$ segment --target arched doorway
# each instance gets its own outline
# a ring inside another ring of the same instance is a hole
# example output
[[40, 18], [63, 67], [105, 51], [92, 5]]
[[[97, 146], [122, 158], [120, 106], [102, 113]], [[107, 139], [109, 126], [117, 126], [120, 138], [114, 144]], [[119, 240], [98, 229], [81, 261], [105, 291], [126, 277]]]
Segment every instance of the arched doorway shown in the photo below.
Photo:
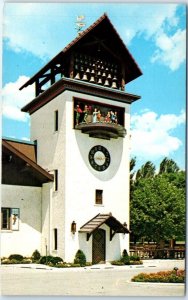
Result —
[[92, 263], [94, 264], [103, 263], [105, 262], [106, 250], [106, 231], [102, 229], [98, 229], [93, 232], [92, 253]]

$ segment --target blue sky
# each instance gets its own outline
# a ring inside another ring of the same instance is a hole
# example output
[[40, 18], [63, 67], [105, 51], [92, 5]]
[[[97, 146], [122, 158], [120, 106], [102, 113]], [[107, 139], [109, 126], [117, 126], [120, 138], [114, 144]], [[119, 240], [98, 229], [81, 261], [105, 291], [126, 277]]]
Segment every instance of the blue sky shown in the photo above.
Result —
[[85, 15], [86, 28], [98, 19], [106, 11], [114, 26], [143, 72], [143, 75], [126, 86], [126, 92], [139, 95], [142, 99], [132, 104], [131, 111], [131, 157], [137, 156], [137, 167], [149, 160], [157, 166], [162, 159], [166, 156], [175, 160], [181, 168], [185, 170], [185, 118], [186, 94], [186, 6], [175, 4], [155, 4], [97, 3], [79, 3], [6, 3], [4, 8], [3, 31], [3, 76], [2, 80], [3, 112], [2, 135], [11, 137], [28, 140], [30, 135], [29, 115], [20, 112], [20, 108], [34, 98], [34, 85], [19, 91], [19, 87], [32, 76], [72, 40], [76, 37], [75, 23], [77, 15]]

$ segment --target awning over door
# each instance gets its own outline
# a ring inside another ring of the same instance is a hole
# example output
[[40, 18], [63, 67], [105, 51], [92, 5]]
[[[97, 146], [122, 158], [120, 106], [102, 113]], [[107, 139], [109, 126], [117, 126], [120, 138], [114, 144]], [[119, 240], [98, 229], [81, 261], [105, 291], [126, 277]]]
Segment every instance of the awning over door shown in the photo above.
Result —
[[113, 236], [117, 233], [121, 233], [126, 234], [124, 233], [129, 233], [131, 232], [127, 229], [127, 225], [125, 223], [123, 224], [120, 222], [114, 217], [113, 217], [111, 213], [107, 214], [99, 214], [97, 215], [86, 223], [80, 228], [79, 232], [87, 233], [87, 239], [88, 241], [93, 232], [97, 229], [102, 225], [105, 224], [110, 227], [110, 240], [112, 240]]

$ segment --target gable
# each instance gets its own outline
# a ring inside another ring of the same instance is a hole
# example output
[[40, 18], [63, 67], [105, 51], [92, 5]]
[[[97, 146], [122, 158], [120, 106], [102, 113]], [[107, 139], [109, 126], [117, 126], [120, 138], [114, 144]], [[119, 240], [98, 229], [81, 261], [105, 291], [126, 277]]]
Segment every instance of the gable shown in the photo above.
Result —
[[10, 144], [7, 141], [3, 140], [2, 143], [2, 184], [18, 185], [29, 186], [42, 186], [42, 184], [48, 182], [53, 181], [53, 175], [50, 174], [25, 155], [15, 148]]

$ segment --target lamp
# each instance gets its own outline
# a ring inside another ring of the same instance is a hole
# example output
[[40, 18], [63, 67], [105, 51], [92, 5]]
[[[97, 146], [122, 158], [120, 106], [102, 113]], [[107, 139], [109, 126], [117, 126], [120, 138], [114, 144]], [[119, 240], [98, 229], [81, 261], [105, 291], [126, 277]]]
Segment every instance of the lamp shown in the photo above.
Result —
[[74, 220], [71, 225], [71, 230], [72, 234], [75, 234], [76, 230], [76, 222]]

